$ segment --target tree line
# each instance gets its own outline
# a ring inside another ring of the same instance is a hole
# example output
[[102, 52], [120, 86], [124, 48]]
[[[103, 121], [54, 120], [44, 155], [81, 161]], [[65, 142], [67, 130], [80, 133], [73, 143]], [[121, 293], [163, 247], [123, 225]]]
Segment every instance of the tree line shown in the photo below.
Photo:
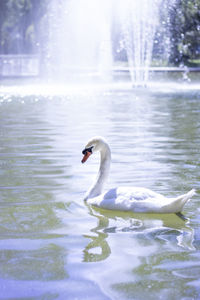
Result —
[[[48, 5], [50, 0], [0, 0], [0, 54], [38, 54], [44, 51], [44, 45], [48, 38]], [[176, 0], [176, 4], [170, 9], [170, 24], [169, 28], [170, 50], [169, 62], [178, 66], [181, 63], [187, 64], [195, 61], [200, 62], [200, 0]], [[60, 1], [58, 0], [51, 0], [54, 1]]]
[[45, 19], [47, 12], [48, 1], [44, 0], [0, 0], [0, 54], [34, 54], [38, 53], [40, 46], [40, 37], [41, 39], [40, 30], [42, 25], [41, 22]]

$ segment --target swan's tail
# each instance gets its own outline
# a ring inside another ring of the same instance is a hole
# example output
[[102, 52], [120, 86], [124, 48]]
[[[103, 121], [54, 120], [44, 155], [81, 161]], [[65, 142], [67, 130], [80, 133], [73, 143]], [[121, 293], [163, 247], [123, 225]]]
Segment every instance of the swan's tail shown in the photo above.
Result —
[[[166, 205], [165, 209], [169, 210], [169, 212], [174, 212], [177, 213], [181, 212], [184, 206], [195, 194], [195, 189], [193, 189], [191, 190], [187, 193], [183, 195], [179, 196], [176, 198], [171, 199], [171, 203], [170, 203], [167, 205]], [[171, 210], [172, 208], [172, 211]]]

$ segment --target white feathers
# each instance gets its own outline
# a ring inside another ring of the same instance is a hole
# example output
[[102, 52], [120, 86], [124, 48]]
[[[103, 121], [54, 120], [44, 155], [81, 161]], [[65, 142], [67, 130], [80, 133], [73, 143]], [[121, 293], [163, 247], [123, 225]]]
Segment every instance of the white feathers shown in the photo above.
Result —
[[103, 138], [99, 137], [95, 137], [87, 144], [85, 148], [92, 145], [94, 146], [95, 151], [100, 151], [101, 158], [99, 172], [96, 181], [86, 194], [85, 199], [89, 204], [106, 209], [125, 211], [140, 212], [149, 213], [176, 213], [181, 212], [185, 204], [195, 194], [195, 190], [193, 189], [186, 194], [179, 196], [175, 198], [167, 198], [160, 194], [145, 188], [135, 187], [121, 187], [115, 188], [110, 190], [105, 193], [102, 193], [103, 188], [104, 184], [107, 179], [109, 172], [110, 167], [111, 155], [110, 149], [107, 143]]

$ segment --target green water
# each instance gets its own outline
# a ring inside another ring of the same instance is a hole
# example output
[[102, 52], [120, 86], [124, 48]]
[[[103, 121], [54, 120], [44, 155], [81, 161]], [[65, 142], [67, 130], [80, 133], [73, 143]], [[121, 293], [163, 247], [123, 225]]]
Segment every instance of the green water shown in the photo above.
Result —
[[[10, 87], [0, 89], [0, 282], [0, 299], [89, 299], [93, 300], [112, 299], [200, 299], [200, 218], [199, 197], [200, 167], [200, 89], [174, 89], [167, 88], [150, 90], [114, 89], [104, 88], [95, 90], [90, 88], [53, 93], [51, 88], [38, 87], [26, 93], [22, 85], [19, 91]], [[147, 187], [168, 196], [175, 196], [186, 192], [192, 188], [197, 188], [197, 194], [184, 208], [185, 221], [174, 215], [135, 214], [94, 209], [86, 205], [82, 199], [97, 171], [99, 159], [98, 155], [91, 157], [86, 164], [81, 165], [82, 151], [87, 140], [95, 135], [102, 135], [107, 139], [112, 150], [112, 164], [110, 178], [106, 188], [124, 185]]]

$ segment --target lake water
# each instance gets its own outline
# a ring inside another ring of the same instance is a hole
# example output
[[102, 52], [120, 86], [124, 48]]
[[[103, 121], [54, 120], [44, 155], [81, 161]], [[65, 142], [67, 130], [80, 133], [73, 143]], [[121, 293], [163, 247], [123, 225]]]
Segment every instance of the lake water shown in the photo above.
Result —
[[[133, 89], [125, 85], [115, 86], [75, 86], [71, 87], [30, 85], [10, 86], [1, 84], [0, 91], [0, 287], [0, 299], [69, 299], [92, 300], [115, 299], [200, 299], [200, 215], [199, 194], [200, 172], [200, 91], [198, 86], [173, 85], [157, 86], [145, 89]], [[98, 169], [99, 155], [93, 155], [86, 164], [81, 165], [82, 151], [88, 139], [96, 135], [103, 135], [108, 141], [112, 151], [112, 163], [110, 177], [106, 188], [121, 186], [139, 186], [146, 187], [169, 196], [181, 195], [193, 188], [197, 188], [197, 194], [184, 208], [185, 221], [174, 214], [136, 214], [95, 209], [86, 205], [82, 199]]]

